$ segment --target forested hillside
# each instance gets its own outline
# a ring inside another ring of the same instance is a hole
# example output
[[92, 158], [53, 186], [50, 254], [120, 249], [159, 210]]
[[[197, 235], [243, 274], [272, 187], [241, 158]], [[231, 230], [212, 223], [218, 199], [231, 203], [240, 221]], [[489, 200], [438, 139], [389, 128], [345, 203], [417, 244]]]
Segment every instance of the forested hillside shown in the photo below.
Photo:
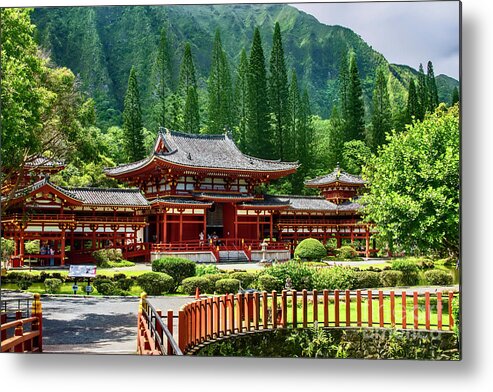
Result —
[[[79, 76], [82, 89], [95, 99], [98, 115], [98, 124], [102, 129], [122, 123], [123, 102], [131, 66], [136, 68], [141, 95], [144, 125], [152, 129], [151, 110], [153, 65], [157, 54], [161, 30], [166, 27], [170, 48], [173, 85], [177, 85], [185, 43], [190, 42], [197, 74], [198, 95], [202, 124], [208, 120], [205, 111], [207, 97], [206, 92], [216, 28], [220, 30], [223, 47], [234, 79], [242, 48], [249, 54], [255, 26], [259, 27], [264, 53], [270, 53], [275, 22], [280, 22], [287, 70], [295, 69], [300, 87], [308, 89], [313, 113], [327, 119], [337, 99], [340, 62], [342, 55], [349, 50], [354, 51], [361, 80], [367, 121], [371, 113], [371, 101], [376, 68], [382, 64], [390, 70], [388, 85], [392, 107], [401, 108], [406, 105], [408, 84], [411, 76], [416, 76], [418, 71], [407, 66], [390, 65], [382, 55], [375, 51], [359, 36], [349, 29], [339, 26], [329, 26], [319, 23], [315, 18], [288, 5], [264, 5], [156, 6], [37, 8], [32, 15], [32, 21], [37, 27], [37, 41], [51, 53], [52, 60], [59, 66], [66, 66]], [[437, 79], [438, 93], [440, 101], [450, 102], [453, 88], [459, 84], [455, 79], [440, 75]]]

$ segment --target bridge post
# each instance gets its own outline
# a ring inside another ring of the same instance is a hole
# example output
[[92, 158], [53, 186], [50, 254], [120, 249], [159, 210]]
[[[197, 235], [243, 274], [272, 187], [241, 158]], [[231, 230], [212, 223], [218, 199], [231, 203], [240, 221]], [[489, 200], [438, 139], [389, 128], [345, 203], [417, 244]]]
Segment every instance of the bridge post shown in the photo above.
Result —
[[187, 338], [186, 333], [187, 329], [186, 322], [185, 313], [183, 309], [180, 309], [178, 315], [178, 343], [179, 347], [182, 352], [186, 352], [185, 351], [187, 344]]
[[[173, 335], [173, 323], [174, 319], [173, 310], [169, 309], [167, 312], [167, 327], [171, 335], [172, 337]], [[174, 355], [173, 350], [171, 343], [169, 339], [166, 340], [168, 340], [167, 349], [167, 354], [170, 355]], [[186, 324], [185, 327], [187, 327]]]
[[35, 293], [34, 295], [34, 299], [32, 305], [31, 311], [32, 317], [37, 317], [38, 321], [36, 327], [39, 331], [39, 335], [36, 339], [35, 344], [38, 348], [39, 352], [42, 352], [43, 345], [42, 342], [42, 334], [43, 330], [42, 325], [43, 324], [42, 319], [42, 306], [39, 293]]
[[[18, 337], [22, 337], [24, 332], [23, 331], [23, 326], [21, 325], [15, 328], [14, 336]], [[24, 342], [22, 342], [14, 346], [14, 352], [24, 352]]]

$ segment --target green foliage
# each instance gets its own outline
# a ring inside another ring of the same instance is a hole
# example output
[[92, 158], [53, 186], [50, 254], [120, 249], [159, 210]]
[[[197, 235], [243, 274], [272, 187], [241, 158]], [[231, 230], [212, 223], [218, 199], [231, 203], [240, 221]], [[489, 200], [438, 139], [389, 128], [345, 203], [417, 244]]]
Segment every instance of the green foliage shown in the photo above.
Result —
[[287, 262], [273, 265], [273, 266], [265, 268], [261, 273], [261, 275], [266, 274], [273, 276], [283, 283], [283, 288], [288, 277], [292, 280], [292, 289], [300, 290], [304, 289], [309, 290], [313, 290], [313, 281], [314, 269], [307, 266], [302, 262], [292, 260]]
[[403, 275], [402, 275], [400, 283], [406, 286], [413, 286], [419, 284], [419, 278], [418, 267], [416, 263], [412, 260], [402, 259], [398, 259], [393, 261], [392, 262], [392, 270], [401, 271]]
[[27, 241], [25, 244], [25, 253], [28, 254], [39, 254], [40, 252], [40, 240], [34, 240], [30, 241]]
[[413, 118], [417, 118], [420, 114], [419, 103], [415, 84], [414, 79], [410, 80], [408, 94], [407, 109], [407, 113], [406, 111], [407, 116], [406, 120], [407, 124], [412, 124]]
[[318, 261], [327, 255], [327, 251], [323, 245], [319, 240], [312, 238], [308, 238], [301, 241], [296, 247], [294, 252], [294, 256], [299, 258], [303, 260], [314, 260]]
[[362, 168], [370, 162], [372, 155], [370, 148], [361, 140], [350, 140], [352, 141], [345, 142], [343, 146], [342, 157], [343, 155], [343, 165], [349, 173], [355, 174], [359, 174], [362, 172]]
[[235, 106], [233, 109], [235, 110], [236, 125], [233, 129], [233, 136], [238, 148], [242, 151], [247, 151], [247, 132], [248, 110], [248, 75], [249, 65], [247, 55], [244, 47], [241, 51], [238, 67], [236, 72], [237, 76], [235, 82], [235, 92], [234, 96]]
[[160, 295], [164, 293], [167, 293], [176, 291], [175, 287], [175, 283], [173, 277], [165, 273], [159, 272], [149, 272], [141, 275], [137, 277], [137, 282], [140, 287], [149, 295]]
[[240, 281], [236, 279], [221, 279], [217, 281], [216, 280], [215, 288], [216, 292], [220, 294], [234, 294], [238, 292], [240, 284]]
[[346, 121], [346, 127], [345, 134], [347, 138], [346, 140], [363, 140], [365, 136], [365, 124], [364, 120], [365, 114], [363, 98], [363, 92], [356, 59], [356, 53], [351, 52], [349, 63], [349, 79], [347, 95], [347, 110], [343, 114]]
[[381, 283], [381, 278], [379, 272], [369, 271], [356, 271], [355, 274], [355, 279], [354, 288], [360, 289], [367, 288], [375, 288], [380, 287]]
[[250, 287], [256, 278], [256, 276], [254, 273], [244, 272], [234, 272], [230, 274], [229, 275], [230, 278], [239, 280], [243, 289], [245, 289]]
[[343, 246], [335, 250], [336, 255], [338, 259], [345, 260], [349, 260], [358, 258], [358, 254], [354, 247], [350, 246]]
[[372, 110], [371, 125], [368, 130], [367, 137], [367, 143], [371, 148], [373, 152], [376, 152], [379, 146], [385, 143], [386, 138], [386, 134], [391, 132], [392, 126], [392, 112], [387, 85], [388, 79], [385, 67], [381, 66], [377, 68], [376, 77], [372, 100]]
[[456, 295], [452, 303], [452, 311], [454, 322], [454, 331], [457, 337], [459, 336], [459, 331], [461, 327], [460, 312], [460, 295]]
[[279, 279], [269, 274], [262, 274], [258, 276], [256, 284], [258, 289], [264, 291], [271, 292], [275, 290], [276, 291], [281, 291], [284, 287], [284, 282], [283, 282]]
[[200, 293], [209, 293], [213, 291], [213, 286], [210, 281], [207, 277], [207, 275], [201, 276], [190, 277], [183, 280], [181, 284], [182, 290], [185, 294], [194, 295], [197, 287], [198, 289], [199, 287]]
[[452, 285], [453, 283], [453, 276], [449, 273], [445, 271], [441, 270], [429, 270], [424, 273], [424, 275], [427, 282], [427, 283], [431, 285], [444, 286]]
[[403, 276], [403, 272], [399, 271], [389, 270], [385, 270], [387, 271], [383, 271], [380, 273], [380, 277], [381, 285], [384, 287], [396, 287], [402, 280]]
[[320, 269], [313, 275], [314, 288], [318, 290], [325, 290], [323, 289], [333, 290], [337, 289], [342, 290], [351, 289], [355, 286], [356, 278], [356, 272], [350, 268], [346, 267], [335, 266], [333, 267]]
[[122, 254], [120, 249], [100, 249], [102, 250], [94, 251], [92, 254], [96, 261], [97, 266], [101, 268], [105, 268], [126, 267], [136, 265], [133, 263], [122, 259]]
[[452, 106], [459, 102], [460, 98], [459, 95], [459, 91], [457, 86], [454, 86], [452, 93], [451, 102], [451, 104]]
[[255, 28], [250, 54], [248, 76], [248, 99], [247, 122], [247, 148], [246, 152], [254, 156], [262, 158], [274, 157], [274, 138], [271, 132], [270, 121], [270, 110], [268, 98], [267, 77], [265, 66], [265, 61], [259, 28]]
[[132, 162], [137, 161], [144, 158], [146, 154], [143, 144], [143, 127], [141, 103], [136, 71], [133, 66], [129, 75], [127, 92], [125, 96], [123, 116], [123, 127], [124, 137], [123, 142], [128, 159]]
[[181, 123], [180, 130], [187, 133], [198, 133], [200, 126], [200, 120], [198, 96], [195, 69], [190, 43], [188, 41], [185, 45], [180, 71], [180, 79], [178, 89], [179, 100], [181, 103]]
[[429, 115], [423, 122], [415, 122], [406, 132], [399, 134], [393, 133], [379, 155], [373, 158], [364, 173], [369, 183], [369, 193], [363, 197], [366, 219], [376, 224], [377, 236], [391, 247], [400, 246], [411, 254], [422, 253], [452, 256], [459, 254], [459, 197], [460, 179], [459, 156], [459, 114], [457, 106], [447, 110], [442, 106], [433, 115]]
[[226, 279], [230, 276], [228, 274], [224, 273], [213, 273], [215, 274], [210, 274], [204, 275], [211, 283], [211, 287], [213, 287], [214, 288], [217, 281], [222, 279]]
[[17, 286], [19, 290], [28, 290], [30, 286], [31, 286], [33, 282], [33, 278], [31, 274], [25, 273], [19, 273], [15, 278], [15, 283]]
[[196, 269], [195, 274], [196, 276], [200, 276], [220, 273], [221, 271], [216, 265], [212, 264], [196, 264]]
[[156, 272], [162, 272], [167, 274], [173, 278], [174, 282], [173, 292], [175, 292], [181, 283], [183, 279], [195, 276], [196, 270], [196, 263], [187, 259], [175, 257], [167, 257], [163, 258], [157, 259], [152, 262], [152, 270]]
[[44, 280], [44, 284], [45, 290], [48, 293], [57, 293], [59, 292], [63, 282], [59, 279], [55, 278], [48, 278]]
[[9, 260], [11, 255], [13, 255], [15, 247], [15, 243], [14, 240], [10, 239], [5, 239], [4, 237], [0, 237], [1, 261], [5, 261]]

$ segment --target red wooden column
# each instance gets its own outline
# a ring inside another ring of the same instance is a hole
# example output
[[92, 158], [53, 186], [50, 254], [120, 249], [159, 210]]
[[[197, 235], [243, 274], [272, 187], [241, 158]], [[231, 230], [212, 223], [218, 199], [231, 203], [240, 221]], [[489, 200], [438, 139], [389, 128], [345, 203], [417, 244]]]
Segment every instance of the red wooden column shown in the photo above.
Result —
[[258, 211], [255, 211], [257, 216], [256, 225], [256, 239], [259, 240], [260, 240], [260, 220], [259, 215], [260, 217], [260, 211], [256, 210]]
[[167, 242], [167, 211], [168, 210], [164, 209], [162, 223], [163, 227], [162, 232], [162, 242], [165, 243]]
[[370, 255], [369, 249], [370, 241], [369, 230], [367, 226], [366, 231], [366, 243], [365, 252], [365, 256], [367, 259]]
[[158, 210], [158, 213], [156, 215], [156, 243], [160, 243], [161, 242], [160, 233], [160, 213]]
[[182, 242], [183, 238], [183, 209], [179, 209], [179, 214], [180, 212], [179, 219], [179, 241]]
[[[207, 240], [207, 208], [204, 207], [203, 221], [203, 225], [204, 243], [205, 244]], [[235, 225], [235, 232], [237, 231]], [[236, 225], [236, 221], [235, 219], [235, 223]], [[236, 232], [235, 235], [236, 237]], [[236, 220], [236, 217], [235, 218]]]
[[273, 211], [270, 211], [270, 240], [272, 243], [273, 237]]
[[66, 232], [65, 227], [63, 230], [62, 228], [61, 241], [61, 247], [60, 252], [61, 250], [61, 264], [59, 265], [64, 266], [65, 264], [65, 252], [66, 236]]

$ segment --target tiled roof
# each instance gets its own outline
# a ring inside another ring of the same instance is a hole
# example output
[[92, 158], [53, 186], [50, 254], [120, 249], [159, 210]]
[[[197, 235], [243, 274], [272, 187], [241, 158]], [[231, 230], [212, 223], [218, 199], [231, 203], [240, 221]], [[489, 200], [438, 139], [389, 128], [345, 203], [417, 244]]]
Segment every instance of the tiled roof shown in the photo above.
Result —
[[152, 205], [162, 203], [178, 204], [191, 205], [201, 206], [206, 207], [211, 206], [212, 202], [203, 201], [186, 198], [167, 197], [165, 198], [158, 198], [153, 200], [148, 203]]
[[52, 159], [45, 157], [39, 156], [37, 157], [33, 157], [27, 164], [27, 166], [31, 168], [46, 167], [60, 167], [65, 166], [63, 162]]
[[236, 200], [251, 200], [255, 197], [249, 194], [227, 194], [223, 193], [205, 192], [201, 192], [199, 193], [193, 193], [194, 197], [195, 197], [207, 200], [226, 199], [233, 201]]
[[360, 209], [361, 205], [355, 201], [348, 201], [338, 205], [329, 201], [322, 197], [316, 196], [294, 196], [290, 195], [282, 196], [278, 196], [266, 195], [264, 201], [258, 200], [242, 203], [243, 206], [284, 206], [289, 205], [288, 210], [301, 211], [321, 211], [325, 212], [334, 211], [332, 212], [341, 211], [352, 211]]
[[130, 206], [148, 206], [149, 204], [145, 197], [141, 193], [139, 189], [135, 188], [131, 189], [109, 188], [63, 188], [75, 194], [78, 199], [82, 200], [84, 204], [95, 205]]
[[174, 164], [191, 167], [218, 169], [270, 172], [294, 171], [299, 166], [297, 162], [285, 162], [255, 158], [244, 154], [240, 151], [228, 134], [212, 135], [189, 134], [173, 131], [169, 131], [161, 128], [158, 137], [162, 139], [166, 148], [166, 152], [155, 152], [149, 157], [138, 162], [106, 169], [106, 173], [110, 175], [115, 175], [131, 171], [144, 166], [154, 157]]
[[321, 186], [330, 184], [336, 182], [348, 183], [353, 184], [362, 185], [366, 182], [359, 176], [351, 174], [345, 172], [337, 166], [331, 173], [321, 176], [315, 178], [310, 180], [305, 181], [305, 185], [310, 186]]
[[58, 186], [54, 184], [49, 181], [49, 176], [45, 176], [43, 179], [36, 182], [24, 188], [18, 190], [14, 195], [14, 199], [27, 195], [35, 191], [45, 185], [49, 185], [53, 188], [69, 197], [80, 200], [75, 193], [62, 187]]

